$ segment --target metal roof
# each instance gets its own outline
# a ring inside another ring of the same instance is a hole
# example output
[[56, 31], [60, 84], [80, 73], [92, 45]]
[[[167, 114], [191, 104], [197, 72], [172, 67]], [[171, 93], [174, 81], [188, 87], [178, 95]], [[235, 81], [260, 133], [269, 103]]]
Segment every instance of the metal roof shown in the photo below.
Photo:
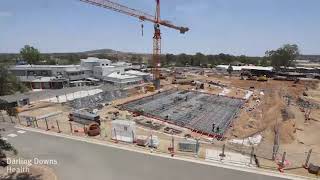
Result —
[[[273, 67], [267, 66], [269, 67], [257, 66], [232, 66], [233, 70], [237, 71], [241, 71], [242, 69], [253, 70], [257, 70], [272, 71], [273, 69]], [[218, 68], [228, 69], [229, 65], [217, 65], [219, 66], [215, 66]]]
[[27, 96], [23, 94], [20, 93], [11, 95], [0, 96], [0, 102], [3, 101], [8, 103], [15, 102], [16, 102], [23, 99], [28, 99], [28, 96]]
[[119, 72], [114, 72], [112, 73], [106, 76], [110, 78], [121, 79], [126, 79], [137, 78], [137, 76], [130, 75], [118, 73]]
[[151, 75], [149, 73], [145, 73], [140, 71], [130, 70], [128, 71], [126, 71], [125, 74], [134, 75], [140, 76], [144, 76]]
[[111, 121], [111, 123], [111, 124], [115, 125], [113, 124], [124, 125], [130, 125], [128, 126], [133, 125], [137, 124], [133, 121], [123, 120], [115, 120]]

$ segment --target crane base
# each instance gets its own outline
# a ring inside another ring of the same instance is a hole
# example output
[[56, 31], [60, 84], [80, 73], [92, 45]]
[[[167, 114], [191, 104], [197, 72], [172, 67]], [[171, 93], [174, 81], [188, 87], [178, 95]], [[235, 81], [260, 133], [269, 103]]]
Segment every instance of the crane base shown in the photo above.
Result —
[[157, 79], [153, 81], [154, 86], [156, 90], [160, 89], [160, 79]]

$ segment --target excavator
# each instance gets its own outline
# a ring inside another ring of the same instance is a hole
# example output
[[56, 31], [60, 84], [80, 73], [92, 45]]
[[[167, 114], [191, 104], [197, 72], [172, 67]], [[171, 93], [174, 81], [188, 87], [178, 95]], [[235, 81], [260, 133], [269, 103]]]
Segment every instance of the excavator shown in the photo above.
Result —
[[257, 80], [257, 78], [256, 77], [252, 75], [250, 71], [242, 71], [240, 75], [240, 79], [242, 80], [246, 79], [243, 77], [247, 77], [246, 80]]

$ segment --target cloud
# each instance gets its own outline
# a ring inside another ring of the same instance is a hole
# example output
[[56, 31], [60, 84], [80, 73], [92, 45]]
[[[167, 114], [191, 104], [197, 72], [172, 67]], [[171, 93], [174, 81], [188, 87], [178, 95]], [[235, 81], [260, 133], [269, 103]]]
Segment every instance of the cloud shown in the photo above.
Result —
[[12, 17], [13, 15], [13, 13], [12, 12], [0, 11], [0, 17]]

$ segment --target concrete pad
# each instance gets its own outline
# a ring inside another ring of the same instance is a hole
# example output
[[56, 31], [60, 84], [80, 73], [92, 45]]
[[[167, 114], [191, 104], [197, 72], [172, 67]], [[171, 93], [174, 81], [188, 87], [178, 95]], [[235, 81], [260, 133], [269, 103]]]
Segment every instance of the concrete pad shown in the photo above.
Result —
[[239, 153], [229, 152], [225, 151], [225, 157], [222, 158], [220, 155], [222, 152], [219, 150], [210, 149], [206, 149], [206, 155], [205, 160], [207, 161], [216, 162], [218, 161], [224, 163], [240, 166], [255, 166], [254, 160], [251, 162], [254, 164], [250, 164], [250, 157]]

